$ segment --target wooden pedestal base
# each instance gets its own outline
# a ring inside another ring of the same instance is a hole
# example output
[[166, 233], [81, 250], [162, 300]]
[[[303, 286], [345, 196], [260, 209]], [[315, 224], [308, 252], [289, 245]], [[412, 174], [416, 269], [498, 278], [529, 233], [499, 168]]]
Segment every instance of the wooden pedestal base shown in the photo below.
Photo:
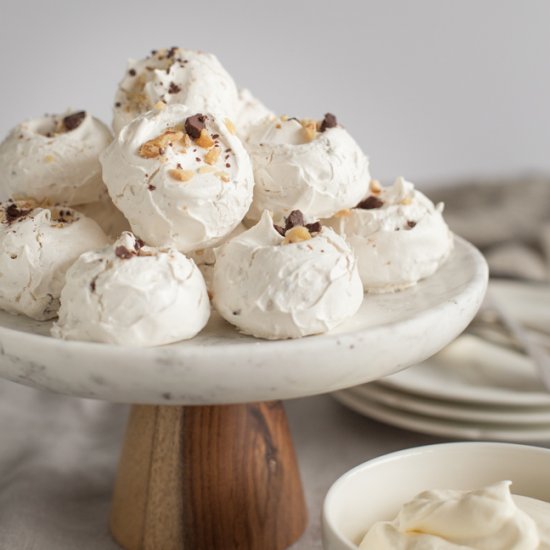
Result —
[[183, 407], [175, 406], [133, 406], [116, 480], [111, 521], [111, 530], [116, 541], [126, 550], [282, 550], [297, 540], [305, 529], [307, 517], [299, 472], [282, 402], [240, 405]]

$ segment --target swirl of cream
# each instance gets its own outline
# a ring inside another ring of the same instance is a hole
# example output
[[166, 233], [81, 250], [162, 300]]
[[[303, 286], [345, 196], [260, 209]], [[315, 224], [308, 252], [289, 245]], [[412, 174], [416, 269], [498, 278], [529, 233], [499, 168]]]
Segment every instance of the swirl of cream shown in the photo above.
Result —
[[313, 229], [311, 234], [306, 227], [297, 226], [287, 231], [284, 236], [274, 228], [272, 217], [265, 211], [258, 224], [224, 244], [216, 255], [212, 288], [214, 305], [221, 315], [242, 332], [259, 338], [274, 339], [295, 338], [328, 331], [356, 313], [363, 301], [363, 292], [357, 269], [355, 257], [343, 239], [327, 227]]
[[167, 344], [194, 337], [207, 323], [210, 313], [210, 304], [203, 277], [193, 261], [173, 249], [157, 249], [145, 246], [130, 233], [126, 232], [113, 244], [101, 250], [83, 254], [66, 273], [66, 284], [61, 294], [61, 306], [57, 323], [52, 328], [52, 335], [64, 339], [102, 342], [121, 345], [144, 346], [154, 346]]
[[231, 232], [242, 220], [251, 202], [254, 183], [250, 160], [230, 121], [214, 115], [200, 115], [182, 105], [170, 105], [163, 109], [150, 111], [126, 126], [101, 157], [103, 176], [113, 202], [128, 220], [135, 234], [152, 246], [170, 246], [184, 252], [213, 246]]
[[34, 201], [9, 201], [0, 204], [0, 308], [12, 313], [23, 314], [37, 320], [47, 320], [56, 316], [59, 306], [59, 298], [64, 283], [66, 271], [82, 253], [105, 246], [109, 241], [97, 223], [68, 207], [38, 207]]
[[252, 161], [256, 185], [254, 191], [253, 204], [246, 218], [257, 221], [264, 209], [271, 211], [276, 219], [288, 214], [291, 210], [297, 209], [314, 218], [328, 218], [341, 209], [353, 207], [367, 192], [370, 178], [367, 159], [357, 144], [345, 129], [337, 125], [335, 117], [327, 114], [323, 122], [305, 121], [284, 117], [272, 120], [268, 119], [250, 131], [247, 147]]
[[119, 133], [121, 129], [139, 115], [150, 110], [159, 102], [167, 104], [184, 104], [196, 112], [217, 112], [234, 119], [238, 109], [238, 90], [232, 78], [223, 67], [215, 55], [209, 53], [178, 48], [154, 50], [149, 57], [139, 60], [130, 60], [125, 75], [119, 84], [115, 97], [113, 127], [115, 134]]
[[[403, 506], [394, 521], [376, 522], [368, 531], [359, 546], [361, 550], [491, 550], [497, 549], [516, 550], [534, 550], [548, 548], [548, 530], [543, 542], [535, 520], [525, 511], [516, 503], [514, 497], [510, 492], [510, 481], [502, 481], [481, 489], [468, 491], [460, 490], [432, 490], [421, 493]], [[546, 515], [550, 510], [550, 504], [545, 507]], [[526, 509], [537, 510], [531, 504]]]
[[112, 140], [112, 136], [108, 128], [101, 122], [84, 111], [76, 112], [68, 112], [63, 115], [46, 116], [22, 122], [14, 128], [0, 145], [0, 191], [3, 200], [33, 199], [40, 201], [48, 200], [55, 204], [70, 205], [84, 204], [98, 200], [105, 191], [101, 175], [99, 156]]
[[358, 204], [356, 208], [339, 212], [327, 223], [346, 239], [358, 257], [359, 271], [365, 290], [371, 292], [390, 292], [405, 288], [434, 273], [449, 255], [453, 247], [453, 236], [442, 216], [443, 204], [435, 205], [423, 194], [415, 189], [413, 184], [399, 177], [391, 187], [381, 187], [374, 179], [371, 183], [370, 195]]

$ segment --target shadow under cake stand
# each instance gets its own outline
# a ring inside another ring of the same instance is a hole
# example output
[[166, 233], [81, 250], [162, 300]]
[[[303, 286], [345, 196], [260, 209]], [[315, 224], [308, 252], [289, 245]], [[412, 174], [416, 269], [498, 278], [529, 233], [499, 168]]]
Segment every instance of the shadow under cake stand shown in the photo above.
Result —
[[262, 341], [241, 335], [215, 314], [204, 331], [192, 340], [158, 348], [129, 348], [91, 343], [62, 341], [49, 337], [50, 324], [0, 313], [0, 375], [15, 382], [71, 395], [133, 404], [116, 480], [110, 526], [116, 541], [127, 550], [282, 550], [298, 539], [306, 527], [307, 517], [299, 472], [283, 406], [279, 400], [330, 392], [374, 380], [428, 358], [460, 334], [478, 310], [486, 289], [488, 272], [485, 260], [475, 248], [458, 237], [451, 257], [434, 276], [403, 292], [383, 295], [367, 295], [357, 316], [328, 334], [287, 341]]

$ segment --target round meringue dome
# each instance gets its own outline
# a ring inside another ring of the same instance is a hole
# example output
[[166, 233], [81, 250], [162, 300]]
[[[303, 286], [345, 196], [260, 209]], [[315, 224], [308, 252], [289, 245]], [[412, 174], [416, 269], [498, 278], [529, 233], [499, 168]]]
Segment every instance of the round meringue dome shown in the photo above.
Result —
[[66, 283], [61, 295], [61, 306], [57, 323], [52, 328], [52, 336], [65, 339], [102, 342], [121, 345], [144, 346], [157, 346], [191, 338], [201, 331], [209, 319], [210, 306], [204, 279], [193, 261], [173, 249], [161, 250], [145, 246], [130, 233], [126, 232], [114, 244], [101, 250], [83, 254], [67, 272]]
[[328, 218], [341, 209], [354, 207], [367, 192], [370, 178], [367, 159], [357, 144], [345, 129], [338, 125], [333, 115], [327, 114], [322, 122], [283, 117], [272, 120], [268, 119], [250, 130], [247, 146], [253, 166], [255, 182], [253, 203], [247, 217], [253, 221], [258, 220], [264, 209], [271, 211], [276, 219], [286, 215], [292, 210], [297, 209], [315, 218]]
[[156, 50], [143, 60], [130, 60], [124, 77], [119, 84], [115, 98], [113, 126], [116, 135], [121, 129], [139, 115], [150, 110], [159, 102], [167, 104], [184, 104], [196, 112], [219, 112], [229, 117], [235, 117], [238, 109], [238, 90], [232, 78], [223, 67], [215, 55], [209, 53], [178, 48]]
[[399, 177], [392, 186], [382, 187], [374, 179], [371, 184], [370, 195], [355, 208], [339, 212], [328, 222], [351, 246], [358, 259], [359, 271], [365, 290], [373, 292], [389, 292], [405, 288], [433, 274], [449, 255], [453, 247], [453, 236], [442, 216], [443, 204], [434, 205], [425, 195], [415, 189], [413, 184]]
[[247, 231], [232, 239], [219, 249], [214, 269], [213, 286], [213, 303], [222, 316], [242, 332], [259, 338], [274, 339], [295, 338], [328, 331], [356, 313], [363, 301], [363, 291], [354, 256], [346, 242], [328, 227], [319, 228], [314, 224], [307, 227], [296, 225], [285, 232], [284, 228], [275, 229], [271, 216], [265, 211], [259, 223]]
[[238, 109], [235, 118], [239, 136], [243, 141], [247, 141], [250, 136], [250, 132], [252, 128], [267, 119], [275, 120], [275, 114], [270, 110], [260, 101], [255, 97], [251, 93], [248, 89], [244, 88], [239, 90], [239, 96]]
[[38, 207], [35, 202], [21, 201], [0, 203], [0, 308], [11, 313], [26, 315], [37, 320], [47, 320], [56, 316], [59, 306], [59, 297], [64, 284], [66, 271], [82, 253], [105, 246], [109, 241], [99, 226], [92, 220], [67, 207]]
[[2, 199], [34, 199], [38, 201], [48, 200], [53, 204], [73, 205], [89, 203], [99, 200], [105, 190], [101, 174], [99, 155], [111, 142], [112, 136], [108, 128], [97, 119], [84, 111], [74, 112], [69, 111], [63, 115], [46, 116], [22, 122], [14, 128], [0, 145], [0, 175]]
[[182, 105], [170, 105], [163, 109], [151, 111], [141, 116], [125, 127], [102, 156], [103, 176], [113, 202], [129, 221], [133, 231], [151, 246], [171, 246], [183, 252], [214, 246], [226, 236], [241, 222], [251, 203], [254, 181], [249, 157], [235, 132], [235, 127], [230, 120], [214, 115], [201, 115]]

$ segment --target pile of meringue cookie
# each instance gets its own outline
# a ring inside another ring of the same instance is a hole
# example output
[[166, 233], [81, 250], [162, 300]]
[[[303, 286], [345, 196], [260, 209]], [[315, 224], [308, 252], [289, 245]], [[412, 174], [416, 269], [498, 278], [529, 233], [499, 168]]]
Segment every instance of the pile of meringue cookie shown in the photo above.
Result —
[[332, 113], [319, 120], [274, 115], [246, 90], [240, 90], [213, 54], [171, 47], [153, 52], [143, 60], [131, 60], [115, 95], [113, 135], [105, 125], [85, 111], [72, 111], [21, 122], [0, 145], [0, 309], [43, 321], [56, 318], [51, 333], [58, 338], [140, 346], [162, 345], [192, 338], [206, 326], [212, 308], [244, 334], [270, 339], [294, 338], [326, 332], [357, 313], [366, 292], [389, 292], [405, 288], [434, 273], [450, 253], [454, 240], [442, 217], [442, 210], [401, 177], [387, 188], [370, 178], [366, 155]]

